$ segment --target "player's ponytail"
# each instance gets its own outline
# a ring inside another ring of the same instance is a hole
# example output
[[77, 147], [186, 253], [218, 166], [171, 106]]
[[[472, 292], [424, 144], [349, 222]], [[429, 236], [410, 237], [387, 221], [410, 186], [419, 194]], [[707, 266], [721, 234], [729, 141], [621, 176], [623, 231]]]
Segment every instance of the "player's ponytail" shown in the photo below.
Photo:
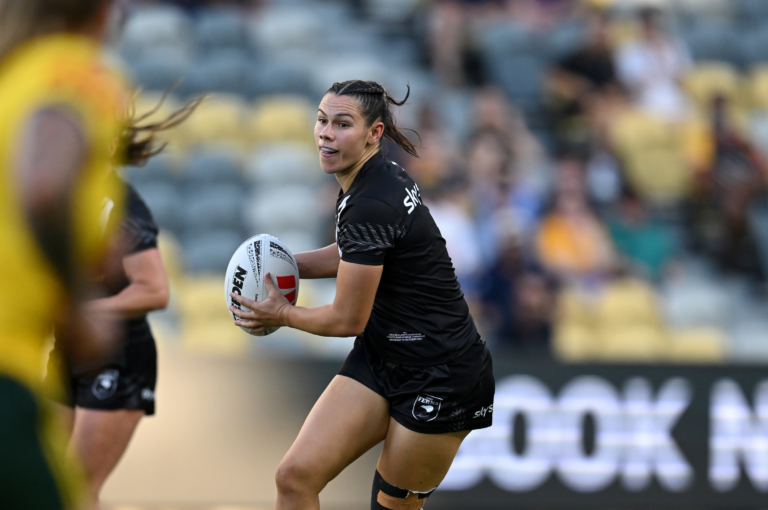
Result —
[[384, 86], [374, 81], [352, 80], [350, 81], [334, 83], [327, 92], [338, 96], [347, 95], [355, 97], [359, 100], [363, 116], [370, 127], [374, 122], [381, 121], [384, 125], [384, 137], [391, 140], [409, 154], [418, 157], [417, 148], [404, 134], [404, 130], [412, 131], [418, 135], [415, 131], [398, 127], [394, 116], [389, 105], [402, 106], [410, 96], [410, 87], [407, 85], [407, 93], [403, 101], [398, 101], [391, 97]]
[[150, 117], [159, 111], [169, 94], [174, 88], [170, 88], [163, 96], [156, 106], [150, 111], [139, 116], [135, 115], [135, 110], [130, 111], [128, 115], [128, 122], [120, 141], [119, 153], [122, 158], [122, 163], [132, 166], [144, 166], [149, 159], [163, 151], [168, 143], [158, 141], [157, 137], [158, 133], [174, 128], [184, 122], [206, 98], [204, 97], [190, 102], [164, 119], [156, 122], [146, 122]]
[[106, 0], [0, 0], [0, 60], [17, 46], [35, 37], [60, 32], [77, 32], [83, 30], [93, 22], [95, 16]]

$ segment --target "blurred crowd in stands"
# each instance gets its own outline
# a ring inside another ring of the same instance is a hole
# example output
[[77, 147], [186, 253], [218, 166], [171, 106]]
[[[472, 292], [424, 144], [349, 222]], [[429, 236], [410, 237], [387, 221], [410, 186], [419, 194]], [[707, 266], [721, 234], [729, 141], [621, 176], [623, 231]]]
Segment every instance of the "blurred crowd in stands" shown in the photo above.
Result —
[[382, 81], [401, 97], [409, 81], [413, 98], [400, 110], [400, 124], [418, 131], [419, 159], [388, 146], [384, 149], [414, 177], [441, 230], [479, 327], [495, 350], [575, 361], [759, 361], [768, 359], [768, 202], [766, 198], [768, 119], [768, 2], [747, 0], [636, 1], [586, 0], [303, 0], [178, 2], [185, 12], [144, 2], [129, 21], [119, 50], [147, 91], [136, 100], [146, 110], [180, 75], [186, 77], [165, 109], [196, 93], [218, 92], [189, 124], [170, 136], [174, 148], [149, 169], [128, 171], [129, 178], [146, 194], [162, 225], [179, 240], [189, 275], [222, 271], [234, 246], [260, 229], [285, 238], [297, 250], [333, 243], [333, 203], [338, 187], [318, 171], [311, 135], [315, 105], [332, 81], [362, 77]]

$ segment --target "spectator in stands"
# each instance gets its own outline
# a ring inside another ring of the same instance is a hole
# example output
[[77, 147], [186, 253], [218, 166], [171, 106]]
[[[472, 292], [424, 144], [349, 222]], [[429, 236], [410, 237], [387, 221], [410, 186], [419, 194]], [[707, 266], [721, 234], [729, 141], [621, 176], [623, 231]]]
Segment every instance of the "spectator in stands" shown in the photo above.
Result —
[[541, 144], [529, 129], [521, 112], [511, 104], [508, 98], [501, 89], [491, 86], [485, 86], [476, 90], [473, 95], [470, 117], [472, 121], [471, 141], [479, 132], [493, 132], [505, 146], [510, 155], [509, 177], [517, 184], [523, 184], [540, 194], [550, 187], [550, 174], [547, 156]]
[[702, 250], [716, 259], [722, 269], [742, 273], [762, 281], [766, 277], [761, 264], [755, 237], [748, 220], [749, 210], [756, 200], [765, 194], [766, 166], [759, 153], [733, 125], [730, 105], [725, 97], [719, 95], [713, 99], [711, 129], [715, 148], [713, 161], [709, 170], [701, 174], [693, 202], [693, 232], [694, 247]]
[[646, 7], [639, 10], [640, 35], [636, 40], [620, 47], [616, 55], [616, 66], [619, 79], [628, 90], [635, 105], [645, 112], [672, 120], [681, 120], [688, 112], [688, 101], [680, 83], [681, 79], [692, 66], [692, 59], [687, 49], [682, 42], [671, 37], [663, 30], [661, 11], [651, 7]]
[[506, 221], [497, 221], [497, 231], [499, 251], [496, 259], [486, 270], [481, 279], [480, 287], [480, 296], [482, 300], [484, 334], [492, 340], [495, 352], [510, 350], [537, 355], [549, 355], [554, 309], [554, 281], [546, 275], [526, 253], [521, 234], [513, 216], [506, 216]]
[[585, 191], [583, 162], [576, 158], [568, 156], [561, 159], [558, 163], [557, 187], [550, 211], [543, 219], [535, 241], [538, 258], [546, 269], [556, 275], [561, 281], [577, 283], [605, 277], [614, 269], [616, 261], [614, 250], [607, 232], [588, 202]]
[[668, 225], [655, 219], [640, 198], [632, 191], [628, 189], [623, 192], [617, 213], [608, 219], [608, 228], [615, 246], [620, 255], [624, 257], [631, 267], [642, 276], [658, 281], [663, 275], [664, 270], [677, 252], [677, 245], [674, 233]]
[[438, 118], [437, 111], [431, 102], [427, 101], [421, 106], [418, 117], [418, 126], [416, 130], [418, 136], [414, 135], [414, 140], [420, 146], [418, 159], [408, 154], [395, 144], [390, 142], [385, 145], [386, 154], [389, 158], [403, 165], [412, 177], [419, 185], [422, 192], [428, 192], [430, 188], [442, 187], [446, 181], [454, 181], [459, 174], [459, 151], [455, 143], [450, 140], [445, 131], [444, 125]]
[[585, 43], [556, 63], [551, 71], [547, 86], [548, 90], [548, 102], [554, 118], [556, 140], [561, 147], [572, 147], [590, 144], [592, 138], [589, 114], [596, 107], [595, 103], [605, 99], [615, 91], [616, 79], [613, 56], [613, 49], [610, 36], [610, 20], [607, 11], [592, 11], [589, 17], [589, 28]]
[[433, 0], [429, 15], [428, 38], [427, 42], [432, 69], [438, 81], [444, 85], [457, 88], [469, 83], [479, 82], [479, 72], [474, 72], [471, 40], [476, 34], [481, 33], [485, 25], [492, 22], [498, 22], [499, 16], [503, 15], [506, 0]]
[[480, 242], [470, 213], [471, 209], [470, 197], [462, 183], [456, 180], [445, 181], [438, 187], [433, 187], [428, 191], [423, 191], [424, 202], [428, 207], [442, 235], [446, 242], [457, 277], [465, 293], [470, 298], [474, 296], [479, 274], [482, 269], [482, 254], [480, 248]]

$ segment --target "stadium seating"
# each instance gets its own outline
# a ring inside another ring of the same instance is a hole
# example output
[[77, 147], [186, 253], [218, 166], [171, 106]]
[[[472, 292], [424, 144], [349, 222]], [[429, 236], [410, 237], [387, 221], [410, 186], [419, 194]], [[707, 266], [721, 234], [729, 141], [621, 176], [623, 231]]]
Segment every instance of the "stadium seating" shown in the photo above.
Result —
[[183, 263], [186, 270], [192, 273], [207, 272], [213, 272], [223, 274], [232, 255], [238, 246], [245, 240], [240, 230], [233, 230], [217, 229], [216, 231], [199, 233], [192, 231], [185, 236], [181, 238], [183, 249]]
[[753, 67], [750, 73], [747, 84], [747, 95], [751, 106], [756, 109], [764, 111], [768, 111], [768, 64]]
[[136, 84], [145, 89], [163, 92], [180, 83], [184, 84], [185, 80], [196, 67], [192, 65], [192, 62], [187, 54], [177, 48], [166, 47], [157, 49], [138, 58], [132, 67]]
[[744, 65], [739, 35], [737, 29], [728, 23], [718, 20], [706, 20], [696, 24], [684, 34], [685, 41], [690, 49], [695, 60], [700, 61], [723, 61], [738, 66]]
[[319, 208], [317, 190], [303, 186], [299, 182], [288, 186], [258, 187], [244, 204], [243, 216], [246, 220], [246, 226], [255, 232], [262, 231], [273, 233], [291, 230], [299, 230], [310, 235], [317, 231], [317, 212]]
[[137, 186], [137, 190], [144, 200], [151, 211], [154, 219], [161, 229], [167, 229], [174, 232], [178, 232], [184, 219], [179, 217], [180, 208], [184, 201], [181, 196], [177, 187], [169, 183], [156, 182], [146, 186]]
[[248, 53], [241, 49], [225, 48], [211, 51], [203, 57], [189, 70], [187, 79], [181, 84], [180, 93], [188, 95], [199, 95], [211, 92], [215, 92], [239, 95], [248, 98], [253, 97], [257, 90], [255, 77], [256, 69], [254, 61]]
[[232, 152], [223, 147], [216, 146], [199, 148], [190, 154], [186, 166], [187, 171], [179, 176], [178, 183], [185, 193], [192, 193], [205, 190], [217, 186], [232, 186], [245, 188], [242, 176], [242, 171], [240, 161]]
[[143, 5], [134, 10], [127, 20], [122, 32], [120, 43], [120, 50], [122, 54], [131, 60], [145, 56], [161, 48], [174, 48], [184, 51], [190, 50], [191, 42], [191, 20], [184, 10], [176, 6], [168, 4], [156, 4], [154, 5]]
[[225, 355], [241, 355], [248, 352], [250, 337], [240, 329], [234, 326], [234, 321], [228, 313], [222, 279], [219, 275], [201, 275], [196, 277], [188, 278], [181, 282], [177, 291], [181, 326], [181, 334], [185, 348], [192, 352], [201, 352]]
[[643, 197], [658, 205], [677, 203], [686, 195], [690, 187], [692, 175], [686, 162], [684, 131], [680, 125], [669, 124], [662, 120], [635, 111], [626, 111], [618, 117], [611, 129], [611, 137], [618, 153], [624, 164], [625, 177]]
[[185, 145], [192, 147], [209, 144], [214, 144], [236, 149], [244, 148], [248, 141], [245, 126], [245, 117], [248, 111], [248, 105], [240, 96], [225, 94], [215, 94], [206, 99], [198, 108], [196, 112], [179, 128], [181, 136], [183, 136]]
[[247, 159], [245, 170], [248, 179], [257, 184], [272, 185], [304, 183], [308, 184], [319, 180], [323, 175], [319, 165], [317, 152], [307, 147], [307, 145], [294, 142], [288, 142], [263, 145], [254, 151]]
[[685, 77], [684, 84], [688, 92], [699, 107], [708, 111], [715, 96], [722, 96], [731, 102], [739, 105], [743, 104], [742, 86], [741, 79], [736, 68], [725, 62], [703, 62], [698, 64], [694, 70]]
[[243, 233], [241, 210], [245, 192], [239, 184], [215, 184], [198, 188], [185, 194], [185, 199], [178, 212], [181, 218], [183, 232], [188, 235], [203, 235], [223, 229], [235, 231]]
[[284, 95], [267, 97], [258, 101], [255, 108], [246, 121], [248, 134], [252, 143], [266, 143], [292, 141], [314, 146], [313, 127], [315, 122], [316, 106], [304, 98], [297, 96]]
[[196, 43], [201, 51], [208, 52], [226, 49], [250, 49], [247, 27], [247, 20], [241, 11], [235, 8], [216, 7], [212, 6], [198, 11], [196, 23], [194, 29]]
[[677, 363], [720, 363], [725, 359], [727, 344], [723, 331], [713, 328], [704, 328], [691, 328], [684, 330], [671, 332], [668, 339], [669, 343], [667, 357], [669, 361]]

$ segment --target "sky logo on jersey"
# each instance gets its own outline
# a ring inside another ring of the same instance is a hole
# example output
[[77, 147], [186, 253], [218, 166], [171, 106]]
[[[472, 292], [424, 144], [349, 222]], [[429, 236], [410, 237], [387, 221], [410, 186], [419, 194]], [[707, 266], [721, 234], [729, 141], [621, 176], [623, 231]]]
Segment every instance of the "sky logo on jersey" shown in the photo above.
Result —
[[283, 295], [290, 303], [295, 305], [297, 296], [296, 295], [296, 280], [294, 275], [287, 276], [277, 276], [277, 285], [279, 289], [283, 290], [294, 289], [290, 293]]
[[418, 420], [423, 421], [432, 421], [437, 417], [440, 410], [442, 399], [425, 394], [419, 394], [415, 400], [412, 412], [413, 416]]
[[421, 205], [420, 191], [417, 184], [415, 184], [412, 190], [407, 188], [405, 189], [408, 196], [404, 200], [403, 202], [406, 207], [408, 207], [408, 213], [409, 215], [415, 210], [416, 206]]

